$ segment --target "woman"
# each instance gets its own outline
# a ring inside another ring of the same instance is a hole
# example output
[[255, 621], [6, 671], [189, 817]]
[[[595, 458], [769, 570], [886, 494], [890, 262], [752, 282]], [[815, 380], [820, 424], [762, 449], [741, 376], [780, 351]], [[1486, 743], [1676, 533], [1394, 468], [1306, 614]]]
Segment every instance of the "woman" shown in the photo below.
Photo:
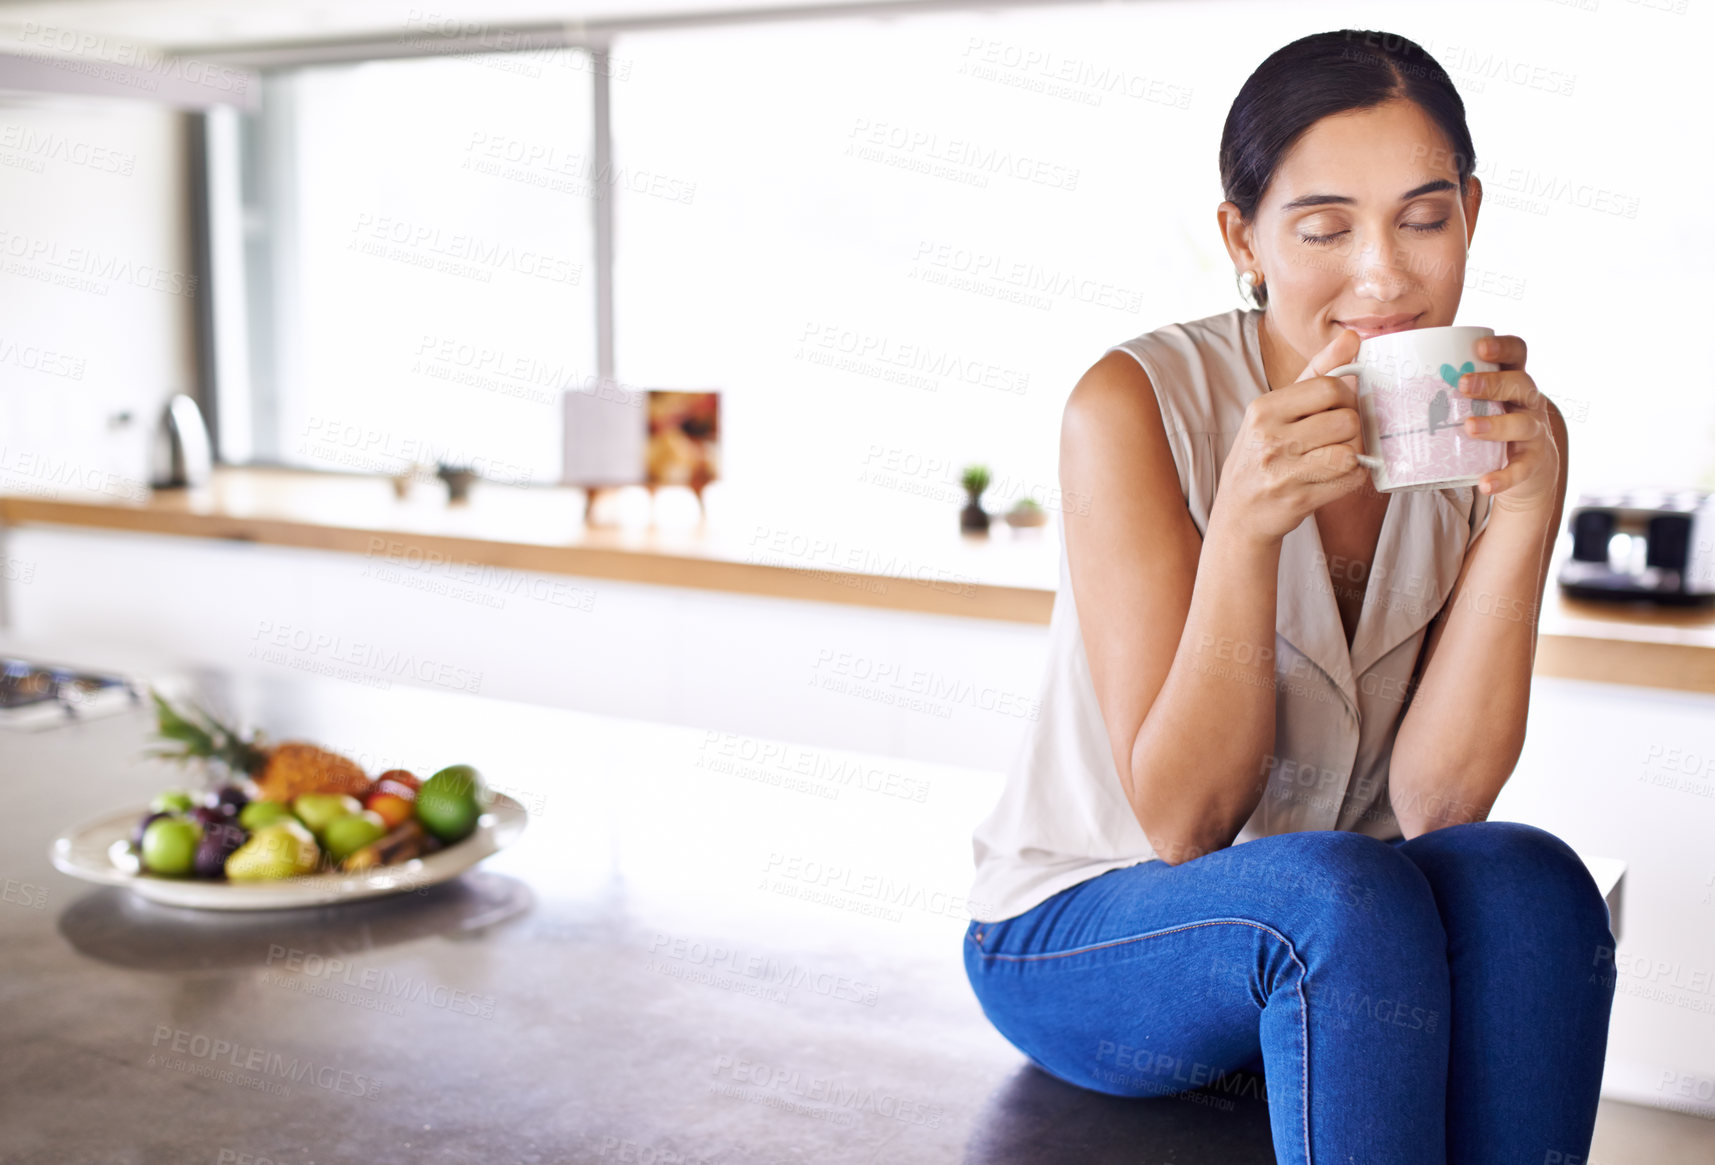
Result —
[[1593, 1133], [1613, 989], [1609, 915], [1592, 877], [1565, 842], [1539, 828], [1485, 819], [1524, 742], [1536, 619], [1565, 493], [1565, 424], [1525, 370], [1526, 344], [1514, 335], [1484, 340], [1477, 353], [1502, 371], [1466, 375], [1460, 391], [1503, 405], [1476, 436], [1508, 443], [1508, 464], [1471, 487], [1379, 494], [1354, 456], [1362, 447], [1353, 387], [1322, 372], [1350, 361], [1366, 335], [1453, 323], [1482, 192], [1462, 103], [1443, 69], [1416, 44], [1396, 36], [1344, 30], [1307, 37], [1277, 51], [1250, 76], [1230, 110], [1221, 143], [1223, 241], [1256, 306], [1154, 331], [1110, 349], [1077, 383], [1064, 410], [1060, 466], [1068, 510], [1041, 716], [974, 842], [977, 869], [964, 954], [970, 981], [991, 1023], [1042, 1070], [1079, 1086], [1122, 1096], [1159, 1096], [1226, 1081], [1235, 1069], [1265, 1070], [1275, 1151], [1282, 1162], [1503, 1163], [1583, 1160]]

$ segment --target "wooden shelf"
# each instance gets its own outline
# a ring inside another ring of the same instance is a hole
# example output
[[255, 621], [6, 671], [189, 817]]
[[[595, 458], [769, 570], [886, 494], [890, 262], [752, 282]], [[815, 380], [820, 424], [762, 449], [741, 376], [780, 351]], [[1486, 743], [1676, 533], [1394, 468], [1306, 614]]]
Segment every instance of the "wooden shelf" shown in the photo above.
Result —
[[[1058, 525], [1018, 531], [998, 522], [989, 538], [960, 537], [951, 512], [925, 511], [924, 521], [829, 530], [732, 511], [692, 526], [651, 528], [587, 526], [581, 489], [476, 484], [466, 504], [449, 507], [438, 484], [420, 484], [412, 496], [398, 500], [386, 478], [267, 468], [221, 467], [208, 486], [195, 490], [158, 491], [143, 501], [76, 492], [0, 495], [0, 523], [53, 525], [221, 539], [385, 557], [439, 555], [446, 562], [923, 613], [1046, 625], [1058, 577]], [[1715, 694], [1715, 611], [1568, 600], [1552, 582], [1540, 622], [1536, 674]]]

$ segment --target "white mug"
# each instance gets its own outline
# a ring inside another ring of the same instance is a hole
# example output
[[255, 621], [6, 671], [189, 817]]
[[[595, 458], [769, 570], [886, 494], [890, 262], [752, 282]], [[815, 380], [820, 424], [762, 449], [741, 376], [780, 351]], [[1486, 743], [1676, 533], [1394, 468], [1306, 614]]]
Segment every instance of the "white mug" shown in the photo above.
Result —
[[1475, 484], [1481, 477], [1507, 465], [1506, 443], [1467, 435], [1463, 418], [1472, 415], [1495, 415], [1504, 411], [1499, 403], [1463, 395], [1456, 386], [1461, 374], [1498, 370], [1498, 364], [1475, 357], [1477, 341], [1494, 335], [1492, 328], [1472, 326], [1441, 326], [1386, 333], [1361, 340], [1356, 360], [1324, 374], [1330, 376], [1355, 375], [1358, 379], [1358, 408], [1366, 452], [1357, 459], [1369, 469], [1378, 491], [1441, 489]]

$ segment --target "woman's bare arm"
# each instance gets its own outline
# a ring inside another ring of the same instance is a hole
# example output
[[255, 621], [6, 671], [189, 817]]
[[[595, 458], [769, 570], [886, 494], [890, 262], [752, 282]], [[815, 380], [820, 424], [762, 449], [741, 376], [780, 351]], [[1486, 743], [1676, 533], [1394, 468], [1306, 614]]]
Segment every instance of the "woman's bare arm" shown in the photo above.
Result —
[[1274, 647], [1279, 543], [1230, 530], [1218, 507], [1201, 538], [1186, 507], [1153, 388], [1146, 373], [1127, 353], [1115, 351], [1093, 365], [1074, 389], [1064, 409], [1060, 450], [1062, 496], [1090, 498], [1086, 513], [1063, 513], [1070, 576], [1097, 699], [1127, 798], [1158, 857], [1172, 865], [1230, 845], [1261, 799], [1265, 762], [1275, 736]]
[[1404, 836], [1409, 838], [1449, 825], [1486, 819], [1521, 755], [1525, 737], [1540, 612], [1554, 545], [1562, 520], [1567, 484], [1568, 433], [1559, 410], [1544, 396], [1543, 404], [1556, 461], [1553, 492], [1538, 511], [1495, 508], [1468, 550], [1452, 590], [1430, 628], [1417, 665], [1418, 680], [1397, 730], [1388, 777], [1391, 804]]

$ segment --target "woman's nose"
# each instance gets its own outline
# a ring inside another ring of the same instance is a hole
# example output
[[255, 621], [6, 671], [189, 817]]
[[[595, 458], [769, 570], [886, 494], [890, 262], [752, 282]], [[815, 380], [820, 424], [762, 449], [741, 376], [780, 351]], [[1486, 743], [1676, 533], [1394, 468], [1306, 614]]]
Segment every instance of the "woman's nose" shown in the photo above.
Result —
[[1371, 245], [1354, 255], [1353, 290], [1357, 296], [1382, 302], [1396, 299], [1411, 287], [1416, 277], [1410, 266], [1409, 255], [1401, 248]]

